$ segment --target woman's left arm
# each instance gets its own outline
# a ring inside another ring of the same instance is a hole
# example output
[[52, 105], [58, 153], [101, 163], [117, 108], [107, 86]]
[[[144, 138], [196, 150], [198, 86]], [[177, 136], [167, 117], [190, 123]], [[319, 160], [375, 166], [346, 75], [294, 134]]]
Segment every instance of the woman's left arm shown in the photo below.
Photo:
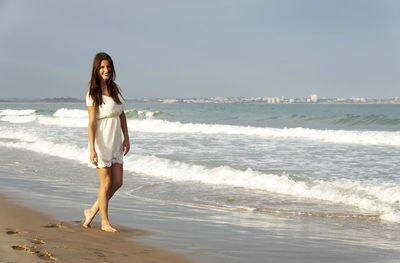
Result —
[[125, 156], [129, 151], [130, 149], [130, 145], [128, 131], [126, 116], [124, 112], [123, 110], [120, 116], [121, 126], [124, 138], [123, 145], [123, 150]]

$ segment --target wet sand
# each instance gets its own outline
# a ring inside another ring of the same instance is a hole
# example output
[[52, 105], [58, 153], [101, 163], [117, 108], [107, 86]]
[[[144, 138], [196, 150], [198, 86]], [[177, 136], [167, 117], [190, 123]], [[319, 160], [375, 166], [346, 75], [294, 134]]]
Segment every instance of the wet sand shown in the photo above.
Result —
[[144, 231], [121, 226], [116, 226], [120, 232], [118, 233], [108, 233], [101, 231], [98, 224], [94, 224], [91, 229], [85, 229], [81, 227], [81, 222], [64, 222], [53, 219], [44, 214], [29, 208], [18, 205], [10, 198], [0, 194], [0, 263], [7, 262], [27, 263], [48, 261], [67, 262], [117, 262], [121, 263], [128, 262], [193, 262], [183, 255], [131, 241], [136, 236], [150, 235], [150, 233]]

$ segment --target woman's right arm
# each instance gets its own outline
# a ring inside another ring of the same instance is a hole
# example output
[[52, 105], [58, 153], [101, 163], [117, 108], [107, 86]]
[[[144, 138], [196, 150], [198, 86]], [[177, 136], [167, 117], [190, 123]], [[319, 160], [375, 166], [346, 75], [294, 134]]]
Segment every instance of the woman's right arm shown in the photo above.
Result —
[[98, 165], [98, 161], [97, 154], [95, 148], [95, 144], [96, 124], [96, 107], [92, 106], [87, 106], [88, 111], [89, 115], [88, 132], [89, 141], [90, 153], [90, 159], [92, 163], [96, 166]]

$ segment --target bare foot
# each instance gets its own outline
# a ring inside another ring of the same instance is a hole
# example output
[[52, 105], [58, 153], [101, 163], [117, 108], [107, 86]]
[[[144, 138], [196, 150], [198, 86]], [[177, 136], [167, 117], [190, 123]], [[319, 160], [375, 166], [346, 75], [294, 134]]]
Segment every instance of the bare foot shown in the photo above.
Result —
[[91, 227], [90, 224], [93, 219], [94, 216], [91, 214], [91, 210], [89, 209], [85, 209], [84, 212], [85, 220], [82, 226], [85, 228], [89, 228]]
[[103, 231], [110, 232], [118, 232], [118, 230], [114, 228], [110, 225], [102, 225], [101, 228]]

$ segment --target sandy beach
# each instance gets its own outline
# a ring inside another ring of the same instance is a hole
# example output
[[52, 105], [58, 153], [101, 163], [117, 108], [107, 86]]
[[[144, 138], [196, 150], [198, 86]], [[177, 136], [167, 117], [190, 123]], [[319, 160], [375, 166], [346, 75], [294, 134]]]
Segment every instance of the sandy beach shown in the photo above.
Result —
[[118, 226], [119, 233], [114, 234], [101, 231], [98, 224], [89, 229], [85, 229], [80, 226], [82, 222], [64, 222], [51, 218], [44, 214], [26, 207], [20, 206], [7, 196], [0, 195], [0, 228], [2, 231], [0, 235], [0, 262], [17, 262], [22, 263], [43, 262], [43, 260], [62, 262], [175, 262], [193, 262], [182, 255], [157, 248], [140, 244], [126, 239], [151, 234], [144, 231]]

